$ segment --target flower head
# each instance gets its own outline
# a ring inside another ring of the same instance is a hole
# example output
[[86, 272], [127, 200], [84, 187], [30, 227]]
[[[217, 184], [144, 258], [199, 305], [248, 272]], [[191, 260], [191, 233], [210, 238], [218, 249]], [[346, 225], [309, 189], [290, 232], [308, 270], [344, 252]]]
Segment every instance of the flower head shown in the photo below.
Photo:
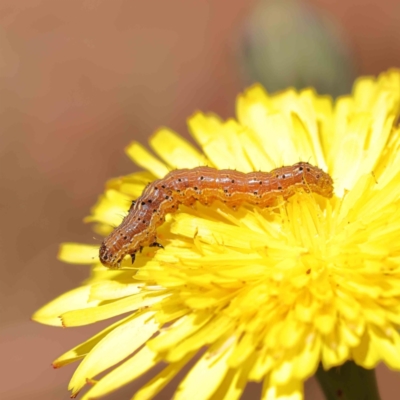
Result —
[[[253, 86], [237, 99], [237, 120], [223, 121], [213, 115], [196, 114], [189, 119], [189, 128], [200, 150], [168, 129], [161, 129], [152, 136], [149, 143], [156, 156], [134, 141], [126, 150], [134, 162], [147, 171], [112, 180], [87, 221], [96, 223], [95, 230], [104, 235], [111, 233], [110, 226], [119, 224], [131, 201], [140, 195], [148, 182], [164, 177], [170, 170], [205, 165], [220, 169], [228, 168], [246, 172], [271, 170], [277, 167], [307, 161], [329, 173], [334, 180], [335, 192], [332, 199], [302, 191], [268, 209], [244, 204], [235, 211], [218, 201], [208, 206], [180, 207], [178, 212], [169, 215], [156, 233], [165, 250], [145, 247], [133, 265], [124, 259], [120, 270], [108, 270], [97, 261], [98, 247], [68, 243], [62, 246], [60, 258], [68, 262], [93, 264], [91, 276], [84, 285], [60, 297], [37, 312], [33, 318], [40, 322], [68, 327], [88, 324], [123, 314], [127, 315], [97, 335], [61, 356], [53, 363], [57, 367], [82, 359], [70, 383], [71, 395], [76, 395], [88, 381], [94, 384], [83, 399], [98, 398], [141, 376], [162, 360], [166, 366], [134, 395], [133, 399], [149, 399], [157, 393], [192, 360], [198, 357], [177, 388], [175, 399], [238, 399], [248, 381], [263, 381], [263, 399], [302, 399], [304, 381], [314, 374], [319, 364], [328, 369], [350, 360], [365, 368], [374, 368], [381, 360], [394, 369], [400, 369], [400, 128], [396, 125], [400, 109], [400, 71], [392, 70], [376, 78], [361, 78], [355, 84], [353, 94], [333, 101], [310, 90], [299, 91], [289, 90], [271, 96], [260, 86]], [[96, 376], [117, 363], [121, 363], [97, 381]]]

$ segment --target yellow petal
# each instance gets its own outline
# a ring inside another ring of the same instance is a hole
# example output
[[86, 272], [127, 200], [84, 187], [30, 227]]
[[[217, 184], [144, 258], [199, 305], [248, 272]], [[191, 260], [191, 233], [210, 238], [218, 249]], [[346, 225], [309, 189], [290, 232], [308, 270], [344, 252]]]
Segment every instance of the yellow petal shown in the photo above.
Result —
[[178, 344], [187, 337], [188, 337], [198, 330], [203, 326], [211, 319], [211, 315], [207, 315], [206, 313], [201, 314], [197, 314], [193, 313], [193, 314], [188, 315], [181, 318], [176, 322], [172, 325], [164, 329], [160, 335], [150, 341], [149, 341], [148, 345], [153, 351], [161, 353], [164, 352]]
[[96, 301], [89, 301], [90, 290], [90, 286], [82, 286], [65, 293], [41, 308], [32, 316], [33, 320], [44, 324], [58, 326], [63, 326], [61, 319], [61, 315], [72, 309], [79, 310], [90, 308], [95, 306], [100, 302]]
[[156, 353], [154, 353], [147, 347], [145, 346], [132, 357], [114, 369], [94, 385], [82, 398], [82, 400], [95, 400], [112, 392], [132, 381], [143, 374], [158, 363], [159, 359]]
[[215, 342], [223, 335], [230, 331], [233, 322], [222, 314], [220, 314], [205, 325], [193, 334], [172, 348], [170, 348], [168, 353], [165, 357], [170, 362], [175, 362], [181, 359], [189, 353], [199, 348], [199, 343], [206, 344], [210, 344]]
[[246, 385], [248, 380], [248, 376], [251, 369], [255, 362], [256, 356], [248, 358], [244, 364], [239, 368], [229, 369], [223, 380], [217, 389], [210, 398], [210, 400], [233, 400], [241, 398], [241, 396]]
[[100, 197], [96, 205], [92, 209], [92, 215], [84, 219], [85, 222], [100, 222], [109, 225], [110, 231], [114, 227], [119, 225], [122, 221], [122, 220], [126, 215], [132, 201], [130, 197], [112, 189], [108, 189], [104, 195]]
[[65, 262], [75, 264], [93, 264], [94, 260], [98, 258], [99, 246], [87, 245], [75, 243], [63, 243], [60, 247], [58, 255], [58, 259]]
[[107, 189], [113, 189], [118, 191], [129, 196], [134, 199], [135, 199], [141, 195], [146, 185], [154, 180], [156, 177], [152, 174], [146, 171], [140, 171], [142, 172], [135, 173], [125, 176], [119, 177], [112, 179], [107, 182]]
[[241, 236], [238, 236], [238, 232], [243, 233], [243, 228], [225, 224], [221, 221], [212, 221], [204, 219], [200, 219], [184, 213], [180, 213], [174, 217], [174, 223], [171, 228], [172, 233], [180, 234], [191, 238], [197, 236], [207, 243], [216, 244], [221, 244], [238, 248], [248, 248], [265, 245], [266, 238], [261, 236], [259, 232], [253, 232], [249, 230], [246, 233], [246, 241], [242, 240]]
[[172, 169], [189, 168], [193, 168], [204, 165], [209, 165], [207, 158], [185, 140], [172, 131], [166, 128], [161, 128], [149, 140], [150, 145], [156, 154], [168, 164]]
[[298, 355], [296, 355], [293, 361], [294, 362], [293, 373], [292, 377], [296, 378], [296, 380], [303, 381], [313, 375], [317, 369], [320, 359], [320, 355], [321, 343], [320, 336], [312, 332], [307, 333], [309, 334], [302, 336], [304, 337], [304, 341], [298, 351]]
[[241, 338], [236, 344], [233, 349], [231, 355], [228, 360], [228, 363], [231, 368], [238, 368], [251, 354], [255, 352], [255, 349], [258, 343], [257, 340], [257, 335], [249, 333], [245, 333]]
[[[240, 170], [244, 172], [250, 172], [252, 169], [250, 164], [244, 156], [242, 145], [241, 147], [239, 136], [241, 129], [236, 123], [230, 120], [224, 123], [212, 117], [198, 113], [188, 120], [190, 130], [197, 140], [201, 141], [203, 150], [213, 165], [219, 169], [227, 168]], [[208, 133], [204, 138], [203, 135], [206, 131]], [[212, 134], [214, 132], [219, 134]]]
[[133, 283], [124, 283], [111, 280], [104, 280], [93, 284], [91, 290], [90, 299], [97, 300], [112, 300], [117, 299], [139, 293], [143, 284]]
[[361, 338], [360, 344], [356, 347], [351, 350], [351, 354], [356, 364], [360, 365], [367, 369], [371, 369], [375, 367], [379, 361], [380, 355], [378, 352], [371, 339], [370, 333], [366, 330]]
[[82, 326], [96, 322], [139, 309], [151, 305], [160, 301], [166, 295], [159, 295], [147, 296], [143, 293], [139, 293], [107, 304], [95, 307], [83, 309], [77, 309], [63, 313], [61, 316], [63, 326], [67, 327], [78, 326]]
[[190, 131], [192, 135], [200, 145], [203, 148], [204, 145], [213, 140], [214, 137], [217, 136], [221, 128], [223, 122], [220, 118], [212, 114], [205, 115], [201, 112], [197, 112], [192, 116], [188, 120], [188, 126]]
[[249, 128], [244, 128], [239, 134], [240, 145], [243, 150], [244, 154], [248, 161], [250, 170], [255, 171], [269, 171], [276, 166], [273, 161], [267, 149], [263, 146], [262, 142], [253, 131]]
[[151, 172], [155, 177], [160, 178], [164, 177], [169, 171], [167, 167], [140, 144], [137, 142], [133, 142], [126, 148], [126, 152], [135, 164]]
[[257, 119], [263, 116], [271, 113], [275, 111], [273, 101], [264, 88], [260, 84], [256, 84], [245, 90], [243, 94], [238, 95], [236, 105], [236, 112], [239, 122], [243, 125], [249, 127], [256, 124]]
[[[212, 346], [201, 358], [189, 372], [178, 387], [174, 397], [175, 400], [191, 399], [192, 400], [203, 400], [209, 398], [214, 391], [218, 388], [228, 370], [227, 364], [227, 360], [232, 350], [231, 349], [225, 350], [222, 354], [213, 352], [218, 350], [218, 343], [216, 346]], [[206, 384], [201, 385], [197, 384], [200, 382], [206, 382]]]
[[399, 332], [391, 327], [387, 327], [386, 329], [382, 329], [372, 324], [371, 323], [369, 331], [372, 342], [372, 346], [375, 346], [376, 351], [388, 366], [393, 369], [400, 370], [400, 341]]
[[348, 345], [342, 340], [340, 331], [337, 326], [335, 330], [329, 334], [324, 337], [321, 348], [321, 361], [323, 366], [326, 370], [336, 366], [340, 365], [346, 361], [349, 357], [350, 349]]
[[184, 367], [190, 360], [196, 352], [192, 352], [178, 362], [170, 364], [152, 379], [143, 386], [141, 388], [133, 397], [132, 400], [147, 400], [152, 398], [168, 384]]
[[271, 386], [268, 378], [264, 380], [263, 390], [262, 393], [261, 400], [303, 400], [303, 382], [299, 380], [292, 379], [286, 384], [282, 386]]
[[108, 368], [118, 363], [130, 355], [145, 343], [158, 329], [158, 325], [153, 318], [154, 313], [145, 312], [137, 314], [130, 319], [119, 325], [98, 342], [81, 363], [76, 370], [69, 384], [69, 388], [72, 392], [72, 396], [78, 393], [86, 383], [87, 379], [91, 379]]
[[116, 322], [81, 344], [68, 351], [56, 359], [52, 364], [54, 368], [59, 368], [66, 365], [79, 360], [85, 357], [93, 348], [97, 344], [115, 328], [122, 324], [126, 321], [133, 317], [130, 316], [128, 317]]

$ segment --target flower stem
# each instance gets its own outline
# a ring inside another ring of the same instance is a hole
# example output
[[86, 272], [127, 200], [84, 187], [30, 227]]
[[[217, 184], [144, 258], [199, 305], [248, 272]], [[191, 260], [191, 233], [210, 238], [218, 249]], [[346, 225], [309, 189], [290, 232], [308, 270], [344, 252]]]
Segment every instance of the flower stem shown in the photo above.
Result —
[[378, 389], [375, 376], [375, 371], [365, 369], [357, 365], [353, 361], [349, 361], [339, 367], [336, 367], [326, 371], [320, 365], [316, 373], [316, 376], [327, 400], [380, 400]]

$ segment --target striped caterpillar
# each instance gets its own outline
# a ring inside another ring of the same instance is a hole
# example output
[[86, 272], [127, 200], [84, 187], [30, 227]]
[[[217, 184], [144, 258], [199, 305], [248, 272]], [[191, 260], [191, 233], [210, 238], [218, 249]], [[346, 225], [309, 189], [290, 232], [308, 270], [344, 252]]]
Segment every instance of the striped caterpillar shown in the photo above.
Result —
[[100, 248], [99, 257], [102, 264], [111, 268], [118, 268], [122, 260], [126, 255], [130, 255], [133, 263], [135, 259], [135, 254], [145, 246], [151, 246], [164, 247], [157, 242], [156, 229], [165, 221], [165, 214], [175, 212], [180, 204], [191, 205], [197, 201], [204, 205], [208, 205], [217, 199], [230, 206], [234, 207], [246, 202], [261, 207], [266, 207], [273, 204], [280, 195], [286, 200], [300, 188], [307, 192], [313, 192], [328, 198], [333, 195], [333, 182], [330, 176], [320, 169], [305, 162], [300, 162], [292, 166], [286, 166], [275, 169], [270, 172], [258, 172], [244, 173], [232, 170], [218, 170], [208, 167], [176, 170], [169, 173], [162, 179], [156, 180], [147, 186], [140, 197], [132, 203], [127, 215], [122, 222], [103, 242]]

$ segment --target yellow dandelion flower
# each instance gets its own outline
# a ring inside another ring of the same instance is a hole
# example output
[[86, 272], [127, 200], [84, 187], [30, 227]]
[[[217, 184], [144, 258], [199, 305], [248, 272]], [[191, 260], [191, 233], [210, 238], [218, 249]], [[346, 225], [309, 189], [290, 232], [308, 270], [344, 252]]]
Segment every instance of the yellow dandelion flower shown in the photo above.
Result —
[[[42, 323], [64, 327], [81, 326], [124, 314], [122, 319], [60, 357], [53, 364], [58, 367], [80, 360], [69, 386], [73, 397], [89, 382], [93, 385], [82, 399], [97, 399], [136, 379], [161, 362], [165, 366], [132, 397], [136, 400], [153, 398], [190, 362], [190, 367], [176, 389], [175, 399], [238, 399], [249, 381], [263, 382], [262, 399], [303, 399], [303, 381], [311, 376], [337, 366], [352, 364], [370, 370], [382, 361], [395, 370], [400, 370], [400, 130], [397, 124], [400, 107], [400, 71], [392, 70], [376, 78], [366, 77], [355, 82], [353, 94], [334, 101], [309, 89], [299, 92], [288, 90], [271, 96], [256, 84], [237, 98], [237, 120], [222, 121], [214, 115], [196, 114], [189, 119], [189, 128], [200, 149], [193, 146], [169, 129], [162, 128], [152, 136], [149, 143], [154, 155], [136, 141], [127, 147], [127, 154], [146, 171], [111, 180], [87, 221], [94, 222], [96, 231], [105, 235], [111, 232], [110, 226], [119, 224], [131, 201], [139, 197], [148, 182], [164, 177], [171, 170], [206, 165], [219, 169], [235, 169], [242, 172], [269, 171], [277, 167], [307, 161], [329, 173], [334, 180], [335, 194], [330, 199], [302, 190], [271, 208], [261, 208], [244, 204], [235, 211], [220, 202], [208, 206], [180, 207], [176, 213], [168, 214], [165, 223], [158, 228], [157, 236], [164, 249], [144, 248], [133, 265], [125, 258], [120, 269], [109, 270], [98, 262], [98, 248], [92, 245], [63, 244], [59, 257], [66, 262], [92, 265], [92, 274], [83, 286], [63, 295], [38, 311], [33, 318]], [[110, 368], [100, 379], [96, 377]]]

